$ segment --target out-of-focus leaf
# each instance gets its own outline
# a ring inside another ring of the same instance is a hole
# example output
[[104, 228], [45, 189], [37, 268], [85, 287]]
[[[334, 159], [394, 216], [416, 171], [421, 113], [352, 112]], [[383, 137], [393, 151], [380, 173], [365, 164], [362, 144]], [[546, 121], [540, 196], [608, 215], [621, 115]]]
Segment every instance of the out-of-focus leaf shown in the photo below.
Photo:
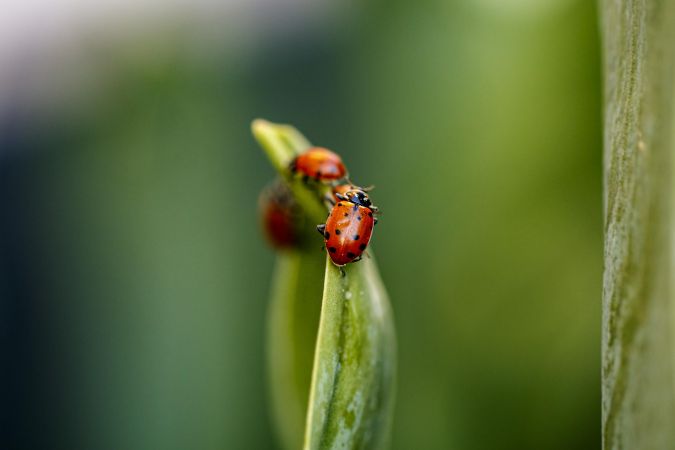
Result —
[[323, 255], [317, 249], [313, 252], [303, 251], [289, 251], [281, 252], [277, 255], [268, 314], [268, 372], [273, 418], [280, 438], [284, 448], [297, 450], [302, 446], [314, 355], [314, 350], [321, 306], [320, 298], [323, 287]]

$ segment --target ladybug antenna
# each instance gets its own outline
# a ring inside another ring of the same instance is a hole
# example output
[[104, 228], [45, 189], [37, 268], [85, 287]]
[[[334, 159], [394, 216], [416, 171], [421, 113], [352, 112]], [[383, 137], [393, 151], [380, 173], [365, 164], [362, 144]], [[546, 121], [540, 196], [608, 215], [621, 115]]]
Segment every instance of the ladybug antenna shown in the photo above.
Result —
[[361, 187], [361, 191], [362, 190], [365, 192], [369, 192], [374, 189], [375, 189], [375, 185], [369, 185], [365, 187]]

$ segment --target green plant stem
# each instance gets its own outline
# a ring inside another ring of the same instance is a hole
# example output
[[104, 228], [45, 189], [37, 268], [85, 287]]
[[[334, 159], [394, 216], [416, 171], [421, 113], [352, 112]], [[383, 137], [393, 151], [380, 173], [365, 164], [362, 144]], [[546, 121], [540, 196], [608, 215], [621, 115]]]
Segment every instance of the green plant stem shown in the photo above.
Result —
[[268, 335], [267, 348], [272, 415], [279, 436], [284, 448], [294, 450], [301, 448], [304, 436], [304, 427], [307, 410], [315, 347], [321, 304], [318, 300], [322, 296], [323, 256], [320, 252], [298, 251], [284, 251], [277, 254], [268, 315]]
[[[325, 266], [323, 297], [315, 301], [321, 304], [321, 313], [315, 345], [311, 384], [305, 386], [309, 396], [303, 448], [307, 450], [330, 449], [379, 449], [387, 445], [394, 402], [396, 355], [396, 345], [393, 318], [387, 294], [379, 275], [371, 249], [369, 254], [360, 262], [349, 265], [340, 270], [325, 256], [325, 264], [318, 263], [317, 267]], [[330, 189], [318, 185], [313, 189], [288, 174], [288, 165], [297, 154], [309, 147], [307, 140], [293, 127], [273, 124], [259, 119], [252, 124], [253, 133], [282, 177], [289, 185], [297, 201], [310, 219], [320, 224], [329, 212], [321, 199]], [[292, 356], [308, 343], [293, 338], [291, 327], [306, 327], [309, 322], [300, 323], [291, 321], [283, 308], [307, 304], [293, 300], [292, 295], [282, 291], [299, 292], [297, 288], [287, 288], [305, 277], [313, 277], [309, 282], [321, 279], [309, 270], [296, 271], [286, 266], [293, 263], [289, 260], [280, 260], [274, 288], [269, 327], [272, 338], [285, 340], [271, 345], [278, 353], [270, 357], [271, 372], [278, 371], [285, 374], [301, 374], [302, 370]], [[287, 446], [296, 438], [294, 419], [283, 418], [284, 410], [281, 401], [293, 402], [301, 397], [299, 388], [288, 378], [271, 376], [272, 391], [276, 397], [277, 422]], [[296, 415], [297, 407], [288, 413]], [[317, 245], [322, 239], [317, 235]]]

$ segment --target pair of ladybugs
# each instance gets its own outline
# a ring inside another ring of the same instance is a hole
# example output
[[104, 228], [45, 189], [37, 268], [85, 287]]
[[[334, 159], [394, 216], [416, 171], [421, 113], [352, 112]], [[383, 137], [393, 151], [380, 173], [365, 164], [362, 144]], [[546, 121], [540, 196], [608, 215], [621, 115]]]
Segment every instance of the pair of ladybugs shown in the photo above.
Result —
[[372, 235], [373, 227], [377, 222], [375, 215], [378, 210], [372, 203], [366, 192], [368, 189], [352, 185], [348, 180], [348, 173], [339, 155], [327, 149], [320, 147], [313, 147], [296, 157], [291, 163], [289, 168], [292, 174], [300, 175], [307, 180], [312, 179], [332, 186], [332, 197], [326, 200], [333, 206], [325, 223], [318, 225], [317, 229], [324, 238], [326, 248], [333, 263], [340, 267], [352, 262], [359, 261], [368, 245]]

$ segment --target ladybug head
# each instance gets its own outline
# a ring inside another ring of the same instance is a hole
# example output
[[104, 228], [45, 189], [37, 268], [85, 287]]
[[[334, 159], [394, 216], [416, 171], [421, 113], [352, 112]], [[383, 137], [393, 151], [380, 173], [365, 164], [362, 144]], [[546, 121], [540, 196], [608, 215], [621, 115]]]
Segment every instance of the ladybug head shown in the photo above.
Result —
[[346, 192], [345, 195], [349, 201], [355, 204], [359, 205], [363, 207], [371, 207], [372, 203], [368, 196], [362, 189], [358, 188], [354, 188]]

